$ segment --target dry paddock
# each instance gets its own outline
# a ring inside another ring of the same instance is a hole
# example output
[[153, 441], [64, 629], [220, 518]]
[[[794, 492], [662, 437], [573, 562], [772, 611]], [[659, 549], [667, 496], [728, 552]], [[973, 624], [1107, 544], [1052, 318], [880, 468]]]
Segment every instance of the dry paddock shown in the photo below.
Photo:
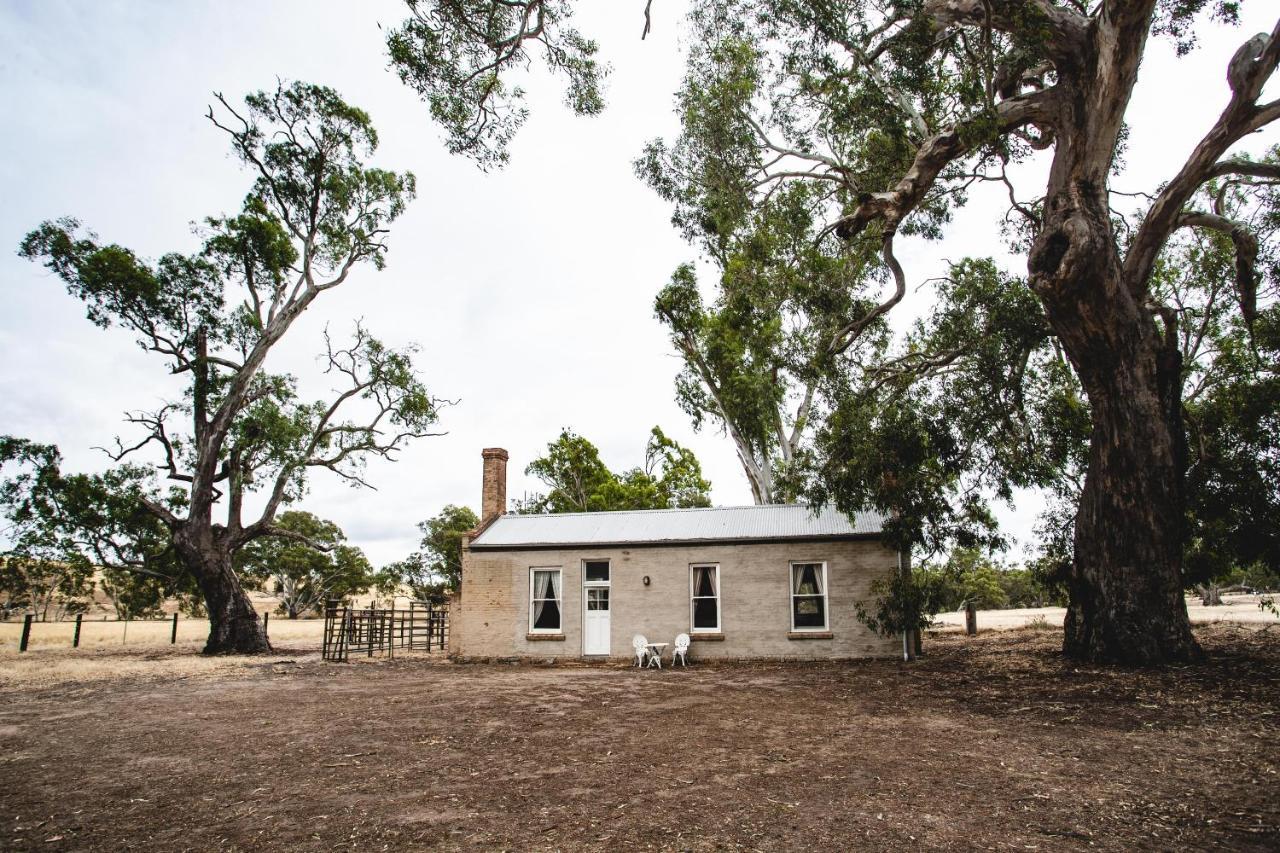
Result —
[[[115, 651], [123, 648], [168, 646], [173, 638], [172, 618], [127, 621], [86, 617], [81, 624], [80, 649]], [[268, 631], [273, 643], [291, 646], [320, 646], [323, 630], [323, 619], [290, 619], [273, 616], [268, 623]], [[29, 641], [29, 650], [71, 649], [76, 623], [71, 619], [47, 622], [33, 621]], [[210, 632], [208, 619], [179, 616], [176, 643], [185, 650], [200, 650]], [[7, 653], [18, 650], [23, 624], [20, 616], [0, 623], [0, 667]]]
[[933, 638], [918, 665], [886, 661], [812, 665], [752, 664], [641, 672], [618, 666], [453, 665], [427, 655], [327, 666], [311, 652], [283, 650], [266, 659], [201, 659], [188, 649], [98, 650], [75, 661], [98, 660], [90, 671], [69, 666], [69, 649], [0, 655], [0, 850], [397, 850], [436, 847], [502, 849], [1076, 849], [1276, 849], [1280, 844], [1280, 715], [1280, 631], [1218, 625], [1196, 629], [1208, 653], [1205, 662], [1151, 673], [1073, 665], [1057, 655], [1060, 632], [1020, 630]]

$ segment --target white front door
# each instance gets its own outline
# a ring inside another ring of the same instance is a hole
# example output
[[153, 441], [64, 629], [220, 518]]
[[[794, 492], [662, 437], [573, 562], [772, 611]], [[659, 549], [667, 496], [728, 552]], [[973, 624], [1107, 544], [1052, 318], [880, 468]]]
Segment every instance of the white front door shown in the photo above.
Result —
[[610, 655], [610, 604], [609, 595], [610, 591], [608, 586], [588, 586], [584, 588], [585, 606], [583, 629], [583, 655]]

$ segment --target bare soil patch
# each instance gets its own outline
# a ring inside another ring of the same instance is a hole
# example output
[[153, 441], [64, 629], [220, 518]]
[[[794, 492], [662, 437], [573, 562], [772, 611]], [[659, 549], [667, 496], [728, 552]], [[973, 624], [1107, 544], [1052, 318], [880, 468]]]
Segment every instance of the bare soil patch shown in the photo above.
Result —
[[183, 659], [178, 652], [109, 681], [70, 679], [36, 689], [7, 684], [0, 703], [0, 850], [389, 850], [431, 848], [560, 849], [1091, 849], [1276, 849], [1280, 842], [1280, 632], [1213, 625], [1196, 631], [1209, 653], [1205, 662], [1154, 672], [1075, 666], [1057, 656], [1060, 632], [1020, 630], [933, 638], [918, 665], [879, 661], [838, 664], [750, 664], [642, 672], [618, 666], [451, 665], [434, 656], [328, 666], [309, 654], [237, 661], [228, 671], [165, 675]]

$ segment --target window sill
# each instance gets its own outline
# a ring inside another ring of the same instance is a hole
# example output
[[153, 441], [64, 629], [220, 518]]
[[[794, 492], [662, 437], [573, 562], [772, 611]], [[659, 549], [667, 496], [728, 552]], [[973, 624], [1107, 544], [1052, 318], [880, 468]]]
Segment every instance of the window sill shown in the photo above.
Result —
[[786, 637], [790, 640], [829, 640], [833, 639], [833, 633], [829, 631], [790, 631]]
[[566, 636], [562, 633], [529, 633], [525, 636], [527, 641], [564, 641]]
[[725, 635], [720, 632], [690, 632], [689, 636], [691, 641], [695, 642], [704, 641], [725, 641]]

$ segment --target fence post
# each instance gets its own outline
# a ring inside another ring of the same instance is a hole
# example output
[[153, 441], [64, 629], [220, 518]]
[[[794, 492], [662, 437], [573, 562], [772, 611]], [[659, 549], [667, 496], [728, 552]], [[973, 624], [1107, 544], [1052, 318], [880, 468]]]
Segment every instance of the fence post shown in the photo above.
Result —
[[176, 638], [178, 625], [179, 613], [175, 612], [172, 619], [171, 640], [171, 644], [176, 644]]
[[409, 629], [408, 638], [408, 649], [413, 650], [416, 637], [415, 633], [416, 627], [416, 602], [410, 599]]
[[264, 638], [267, 638], [269, 619], [269, 612], [264, 612], [263, 617], [263, 626]]
[[394, 599], [392, 600], [392, 609], [383, 611], [384, 632], [386, 637], [386, 652], [389, 659], [394, 659], [395, 635], [395, 620]]
[[19, 652], [25, 652], [28, 648], [33, 615], [29, 612], [24, 615], [23, 627], [19, 647]]
[[80, 640], [83, 615], [83, 613], [78, 613], [76, 616], [74, 633], [73, 638], [73, 648], [78, 648]]
[[972, 600], [965, 603], [965, 615], [966, 633], [971, 636], [977, 634], [977, 625], [976, 606]]

